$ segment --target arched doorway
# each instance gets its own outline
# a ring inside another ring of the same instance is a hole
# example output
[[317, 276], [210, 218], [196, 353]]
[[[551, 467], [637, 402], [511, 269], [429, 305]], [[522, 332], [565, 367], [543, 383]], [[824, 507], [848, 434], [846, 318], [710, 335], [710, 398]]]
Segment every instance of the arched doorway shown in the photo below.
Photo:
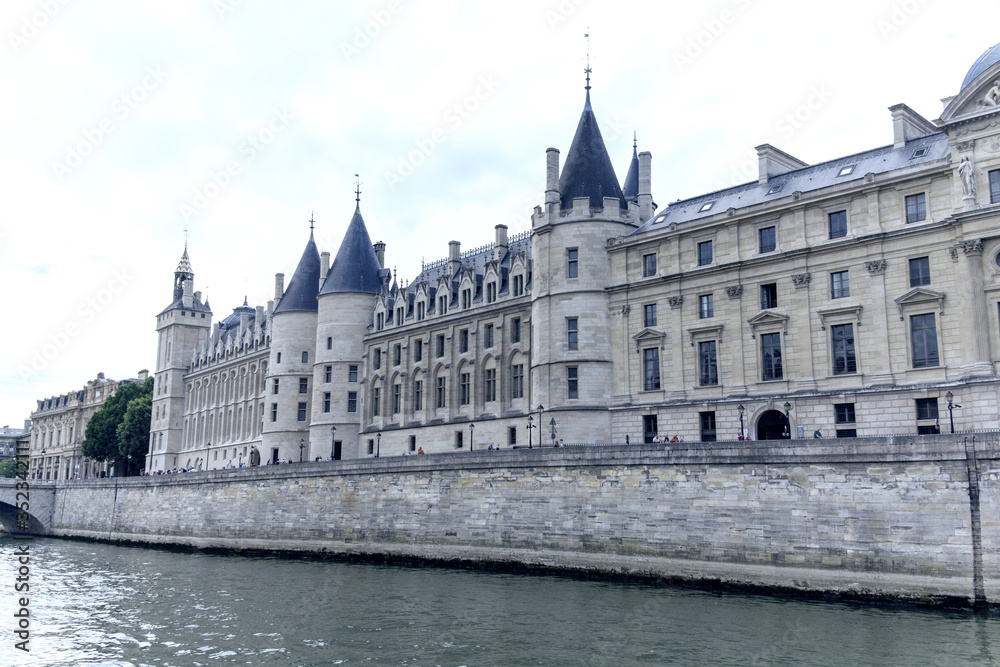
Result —
[[769, 440], [786, 439], [790, 438], [790, 426], [788, 418], [783, 412], [776, 410], [767, 410], [759, 418], [757, 424], [757, 440]]

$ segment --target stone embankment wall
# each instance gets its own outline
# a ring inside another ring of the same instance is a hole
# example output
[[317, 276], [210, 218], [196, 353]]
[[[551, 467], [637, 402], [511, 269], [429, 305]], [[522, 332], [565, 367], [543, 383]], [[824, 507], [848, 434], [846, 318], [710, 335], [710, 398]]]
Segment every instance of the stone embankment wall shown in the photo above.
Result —
[[[518, 450], [299, 464], [139, 478], [58, 483], [50, 532], [63, 536], [209, 547], [377, 555], [514, 564], [794, 590], [863, 598], [900, 599], [929, 603], [1000, 602], [1000, 448], [996, 434], [976, 436], [974, 456], [969, 436], [949, 436]], [[978, 495], [979, 513], [971, 510], [970, 478]]]

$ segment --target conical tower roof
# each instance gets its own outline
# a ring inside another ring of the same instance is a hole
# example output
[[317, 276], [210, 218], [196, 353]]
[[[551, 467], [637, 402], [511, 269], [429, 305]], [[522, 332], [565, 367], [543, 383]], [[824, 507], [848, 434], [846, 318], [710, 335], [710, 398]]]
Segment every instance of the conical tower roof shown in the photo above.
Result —
[[193, 274], [193, 272], [188, 254], [187, 243], [185, 243], [184, 251], [177, 267], [174, 273], [181, 274]]
[[358, 204], [332, 266], [319, 293], [320, 295], [347, 292], [378, 293], [381, 282], [379, 275], [381, 268], [363, 219]]
[[311, 230], [310, 236], [299, 262], [284, 294], [275, 310], [275, 314], [286, 312], [305, 311], [318, 312], [317, 293], [321, 269], [320, 258]]
[[627, 202], [637, 201], [638, 197], [638, 180], [639, 162], [637, 154], [637, 143], [634, 138], [633, 153], [622, 191], [624, 197]]
[[603, 208], [603, 197], [615, 197], [619, 199], [621, 208], [627, 208], [626, 202], [616, 176], [591, 106], [588, 82], [585, 106], [582, 114], [559, 180], [559, 188], [561, 195], [561, 209], [572, 208], [572, 199], [582, 197], [590, 197], [590, 207]]

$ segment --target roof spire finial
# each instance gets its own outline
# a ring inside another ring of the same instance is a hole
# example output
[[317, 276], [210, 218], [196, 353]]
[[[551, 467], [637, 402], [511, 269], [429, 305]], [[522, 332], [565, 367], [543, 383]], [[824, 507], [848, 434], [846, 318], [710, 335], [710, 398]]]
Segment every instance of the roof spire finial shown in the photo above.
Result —
[[360, 179], [359, 174], [355, 173], [356, 183], [355, 181], [356, 189], [356, 204], [359, 205], [360, 201], [360, 194], [361, 192], [360, 187], [361, 183]]
[[310, 227], [311, 233], [314, 229], [314, 212], [315, 211], [311, 212], [311, 216], [309, 221], [310, 223]]
[[634, 131], [633, 144], [634, 149], [637, 148], [637, 135], [636, 131]]
[[589, 26], [588, 28], [588, 32], [584, 35], [587, 41], [586, 64], [585, 70], [586, 78], [586, 84], [585, 88], [588, 92], [591, 88], [590, 83], [590, 76], [592, 69], [590, 66], [590, 47]]

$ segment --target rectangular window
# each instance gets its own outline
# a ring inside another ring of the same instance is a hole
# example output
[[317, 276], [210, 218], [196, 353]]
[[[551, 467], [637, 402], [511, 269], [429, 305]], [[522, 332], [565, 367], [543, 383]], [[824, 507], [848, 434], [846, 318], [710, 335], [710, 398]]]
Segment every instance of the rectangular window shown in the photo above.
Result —
[[299, 378], [299, 393], [301, 394], [308, 393], [308, 378]]
[[303, 351], [301, 356], [302, 362], [303, 363], [308, 363], [308, 353], [307, 351]]
[[485, 349], [492, 348], [494, 343], [494, 324], [490, 323], [485, 325], [484, 332], [484, 338], [483, 345]]
[[718, 385], [717, 355], [716, 341], [699, 342], [699, 382], [701, 386]]
[[650, 391], [660, 389], [660, 370], [658, 348], [649, 348], [643, 350], [643, 366], [644, 390]]
[[779, 333], [761, 335], [761, 349], [762, 371], [761, 377], [763, 381], [783, 379], [783, 373], [781, 357], [780, 337]]
[[[368, 448], [368, 453], [369, 455], [373, 455], [375, 451], [375, 447], [374, 440], [370, 438], [367, 442]], [[274, 451], [277, 452], [277, 450]]]
[[279, 392], [279, 379], [274, 377], [273, 381], [272, 390], [272, 394], [277, 395]]
[[349, 365], [349, 382], [358, 382], [358, 365]]
[[777, 307], [777, 288], [776, 283], [760, 285], [760, 293], [761, 309], [769, 309]]
[[414, 412], [422, 410], [422, 381], [417, 380], [413, 382], [414, 398]]
[[378, 370], [381, 366], [381, 352], [382, 352], [380, 348], [375, 348], [373, 351], [373, 368]]
[[464, 289], [461, 292], [462, 309], [466, 309], [471, 307], [472, 297], [472, 293], [470, 289]]
[[653, 327], [657, 326], [657, 319], [656, 304], [648, 304], [643, 307], [644, 311], [644, 327]]
[[831, 298], [834, 299], [848, 297], [850, 293], [849, 284], [849, 271], [831, 272]]
[[517, 444], [517, 437], [516, 435], [517, 431], [517, 427], [508, 427], [508, 445], [512, 446]]
[[393, 362], [395, 366], [400, 365], [401, 361], [401, 344], [398, 343], [393, 345]]
[[712, 241], [706, 241], [698, 243], [698, 265], [701, 266], [712, 264], [713, 254]]
[[990, 199], [990, 203], [994, 204], [996, 203], [1000, 203], [1000, 170], [993, 170], [988, 173], [989, 179]]
[[497, 293], [497, 286], [495, 282], [491, 282], [487, 284], [487, 303], [492, 303], [496, 301]]
[[417, 320], [421, 321], [425, 318], [426, 308], [426, 304], [423, 300], [417, 303]]
[[916, 420], [937, 420], [939, 416], [938, 409], [938, 398], [926, 398], [924, 399], [916, 399]]
[[855, 406], [852, 402], [845, 404], [835, 404], [835, 422], [838, 424], [855, 424]]
[[492, 402], [496, 400], [496, 369], [484, 369], [484, 402]]
[[567, 399], [578, 399], [578, 367], [573, 367], [567, 367]]
[[521, 318], [512, 318], [511, 323], [511, 343], [519, 343], [521, 340]]
[[912, 315], [910, 319], [913, 366], [915, 368], [926, 367], [939, 365], [939, 360], [936, 336], [935, 314]]
[[412, 435], [410, 436], [409, 437], [409, 451], [414, 452], [417, 450], [416, 443], [416, 436]]
[[281, 362], [281, 357], [282, 353], [278, 351], [277, 356], [276, 363], [280, 364]]
[[401, 384], [393, 384], [392, 410], [392, 414], [399, 414], [401, 407]]
[[459, 333], [459, 343], [460, 353], [464, 353], [468, 352], [469, 334], [468, 329], [461, 329]]
[[271, 420], [272, 422], [276, 422], [277, 418], [278, 407], [276, 403], [272, 403], [271, 406]]
[[438, 298], [438, 314], [443, 315], [447, 314], [448, 304], [448, 295], [443, 295]]
[[372, 404], [373, 410], [372, 412], [373, 416], [380, 416], [380, 388], [376, 387], [377, 388], [373, 388], [373, 399]]
[[714, 299], [712, 294], [708, 294], [699, 296], [699, 317], [702, 319], [714, 317]]
[[523, 387], [523, 364], [517, 364], [511, 366], [511, 395], [512, 399], [516, 399], [523, 398], [524, 394]]
[[700, 433], [702, 442], [712, 442], [716, 441], [716, 416], [714, 411], [699, 412], [700, 420]]
[[463, 431], [455, 431], [455, 448], [463, 448]]
[[436, 380], [436, 408], [440, 409], [446, 406], [446, 377], [438, 377]]
[[445, 351], [445, 334], [438, 334], [436, 340], [437, 350], [437, 357], [439, 358], [444, 357]]
[[460, 376], [460, 405], [467, 405], [470, 403], [471, 393], [471, 373], [462, 373]]
[[568, 350], [578, 350], [578, 318], [567, 318], [567, 334]]
[[847, 235], [847, 220], [846, 211], [837, 211], [839, 212], [830, 213], [828, 217], [829, 223], [829, 238], [832, 239], [844, 237]]
[[651, 444], [658, 433], [657, 419], [657, 415], [643, 415], [643, 442], [646, 444]]
[[524, 276], [520, 274], [513, 276], [513, 296], [517, 297], [523, 295], [524, 291]]
[[773, 252], [776, 248], [776, 229], [773, 225], [759, 230], [759, 243], [760, 253], [766, 253]]
[[567, 249], [567, 274], [568, 278], [574, 278], [578, 277], [578, 249], [573, 248], [571, 249]]
[[326, 365], [324, 371], [324, 382], [329, 384], [332, 380], [332, 366]]
[[323, 399], [323, 413], [330, 413], [331, 403], [331, 392], [324, 392]]
[[906, 223], [911, 223], [925, 220], [926, 216], [926, 201], [924, 192], [905, 197], [906, 217]]
[[414, 341], [414, 362], [418, 363], [422, 361], [422, 353], [423, 343], [422, 339], [418, 339]]
[[347, 410], [349, 413], [353, 413], [357, 411], [357, 392], [348, 392], [348, 401]]
[[306, 402], [298, 402], [298, 411], [297, 420], [301, 422], [306, 421]]
[[931, 281], [929, 265], [929, 257], [921, 257], [909, 260], [909, 279], [910, 287], [929, 285]]
[[650, 277], [656, 275], [656, 254], [654, 253], [643, 255], [643, 277]]
[[853, 324], [831, 326], [833, 361], [833, 371], [834, 375], [853, 373], [857, 372], [853, 330]]
[[327, 348], [328, 350], [332, 349], [332, 337], [328, 337], [327, 340]]

